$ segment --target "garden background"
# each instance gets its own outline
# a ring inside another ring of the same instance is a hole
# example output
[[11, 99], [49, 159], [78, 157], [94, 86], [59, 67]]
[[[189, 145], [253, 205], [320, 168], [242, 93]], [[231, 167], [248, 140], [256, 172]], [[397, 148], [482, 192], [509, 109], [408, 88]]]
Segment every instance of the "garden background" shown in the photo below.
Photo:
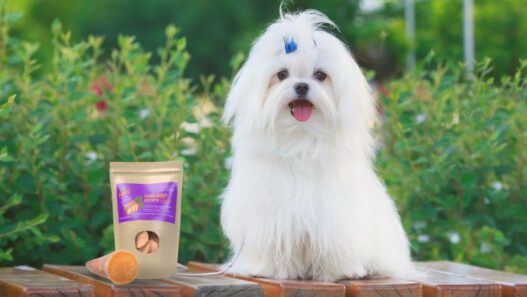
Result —
[[[51, 263], [79, 264], [113, 249], [113, 236], [108, 168], [109, 161], [145, 161], [183, 159], [185, 163], [180, 251], [180, 263], [193, 259], [217, 263], [225, 259], [229, 252], [218, 221], [218, 196], [228, 180], [229, 154], [229, 130], [221, 126], [219, 120], [230, 80], [244, 59], [252, 41], [278, 14], [279, 1], [198, 0], [194, 1], [103, 0], [81, 1], [41, 0], [0, 0], [0, 266]], [[376, 165], [398, 207], [410, 239], [415, 260], [450, 259], [527, 274], [527, 61], [527, 11], [526, 0], [475, 0], [476, 68], [473, 76], [467, 76], [463, 64], [461, 0], [416, 0], [416, 43], [410, 44], [404, 35], [404, 0], [375, 1], [299, 0], [289, 5], [290, 10], [313, 8], [324, 12], [342, 28], [339, 36], [348, 43], [357, 60], [378, 87], [382, 125], [378, 128], [380, 143]], [[405, 71], [405, 55], [410, 48], [415, 49], [418, 65], [412, 71]]]

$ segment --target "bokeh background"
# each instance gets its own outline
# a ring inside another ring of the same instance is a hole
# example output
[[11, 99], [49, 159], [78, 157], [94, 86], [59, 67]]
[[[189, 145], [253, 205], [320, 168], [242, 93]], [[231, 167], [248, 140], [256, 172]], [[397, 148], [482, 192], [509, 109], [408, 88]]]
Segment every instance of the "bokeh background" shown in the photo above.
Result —
[[[169, 24], [176, 24], [188, 41], [188, 50], [193, 60], [185, 72], [192, 77], [197, 77], [201, 74], [214, 74], [229, 77], [231, 69], [226, 60], [239, 52], [247, 52], [252, 42], [267, 25], [278, 17], [279, 1], [260, 0], [250, 1], [223, 0], [219, 1], [205, 0], [190, 1], [178, 0], [99, 0], [70, 2], [59, 0], [12, 0], [12, 8], [25, 16], [13, 26], [13, 34], [38, 43], [42, 46], [38, 55], [44, 59], [50, 57], [51, 45], [49, 41], [51, 37], [50, 24], [55, 19], [60, 19], [75, 41], [92, 34], [105, 36], [104, 48], [108, 50], [116, 46], [118, 34], [135, 36], [140, 44], [147, 50], [154, 51], [163, 43], [165, 27]], [[405, 55], [410, 46], [414, 48], [418, 60], [425, 58], [432, 49], [439, 58], [455, 62], [462, 61], [463, 56], [462, 29], [462, 0], [416, 0], [415, 8], [416, 28], [416, 42], [411, 46], [405, 36], [404, 23], [404, 0], [326, 0], [297, 0], [288, 5], [291, 10], [313, 8], [322, 11], [339, 25], [342, 37], [349, 45], [361, 65], [376, 71], [378, 80], [399, 77], [405, 68]], [[475, 26], [477, 30], [475, 37], [477, 60], [492, 56], [494, 72], [497, 76], [516, 71], [519, 58], [524, 58], [527, 51], [527, 41], [524, 37], [527, 32], [527, 6], [525, 0], [506, 0], [502, 1], [476, 0], [474, 10]]]
[[[108, 169], [108, 161], [144, 161], [184, 159], [185, 171], [180, 249], [180, 262], [191, 260], [222, 262], [228, 255], [228, 247], [219, 227], [217, 199], [227, 182], [230, 156], [229, 131], [219, 121], [231, 78], [244, 59], [254, 38], [278, 16], [279, 1], [88, 0], [84, 1], [38, 0], [1, 0], [0, 29], [0, 265], [56, 263], [79, 264], [114, 249]], [[450, 259], [527, 274], [527, 75], [527, 38], [527, 2], [523, 0], [474, 0], [474, 16], [476, 67], [469, 75], [463, 63], [462, 0], [415, 0], [416, 38], [412, 43], [405, 34], [404, 0], [298, 0], [288, 5], [289, 10], [311, 8], [320, 10], [336, 22], [342, 30], [336, 34], [346, 42], [377, 91], [380, 119], [377, 167], [397, 205], [411, 241], [415, 260]], [[418, 64], [413, 70], [406, 67], [407, 52], [414, 50]]]

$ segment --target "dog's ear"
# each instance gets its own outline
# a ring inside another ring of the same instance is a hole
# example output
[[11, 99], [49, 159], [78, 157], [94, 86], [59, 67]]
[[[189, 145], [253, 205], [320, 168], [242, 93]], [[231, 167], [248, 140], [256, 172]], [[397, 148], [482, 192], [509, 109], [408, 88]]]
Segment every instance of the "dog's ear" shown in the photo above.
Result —
[[222, 118], [222, 121], [225, 126], [229, 126], [234, 121], [240, 105], [241, 103], [243, 90], [242, 89], [242, 84], [246, 80], [242, 79], [244, 71], [246, 65], [243, 65], [235, 76], [231, 85], [229, 93], [227, 97]]
[[362, 72], [360, 68], [353, 58], [349, 50], [346, 50], [346, 57], [342, 56], [340, 69], [344, 72], [337, 77], [341, 80], [337, 82], [335, 87], [340, 120], [344, 130], [355, 145], [360, 145], [359, 149], [371, 157], [375, 146], [373, 132], [373, 128], [378, 122], [378, 116], [376, 106], [376, 100], [368, 82]]
[[255, 63], [253, 55], [250, 55], [248, 59], [236, 75], [231, 86], [226, 102], [222, 119], [224, 125], [232, 125], [237, 126], [241, 121], [246, 125], [250, 125], [258, 123], [258, 119], [261, 115], [265, 96], [269, 83], [268, 71], [265, 65]]

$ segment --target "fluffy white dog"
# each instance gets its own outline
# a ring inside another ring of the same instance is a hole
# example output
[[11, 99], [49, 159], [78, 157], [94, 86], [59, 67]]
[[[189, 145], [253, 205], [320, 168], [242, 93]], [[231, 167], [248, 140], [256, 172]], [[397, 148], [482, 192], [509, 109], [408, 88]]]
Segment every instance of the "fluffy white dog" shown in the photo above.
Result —
[[335, 27], [334, 23], [318, 11], [311, 10], [298, 13], [283, 15], [256, 40], [245, 63], [235, 78], [225, 106], [224, 121], [233, 125], [232, 145], [233, 149], [232, 171], [230, 181], [222, 196], [221, 220], [224, 231], [230, 241], [235, 259], [229, 272], [283, 279], [311, 279], [330, 281], [347, 278], [356, 278], [371, 274], [404, 277], [414, 273], [410, 258], [408, 242], [395, 207], [373, 167], [374, 143], [371, 128], [376, 119], [375, 101], [364, 76], [345, 45], [323, 28]]

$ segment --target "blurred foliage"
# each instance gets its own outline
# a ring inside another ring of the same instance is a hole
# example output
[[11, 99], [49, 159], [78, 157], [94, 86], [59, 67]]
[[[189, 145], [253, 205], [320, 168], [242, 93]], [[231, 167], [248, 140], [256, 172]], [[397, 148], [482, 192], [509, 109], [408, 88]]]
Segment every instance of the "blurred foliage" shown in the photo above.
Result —
[[391, 194], [395, 198], [412, 243], [415, 255], [420, 259], [452, 259], [489, 267], [497, 267], [527, 273], [527, 195], [527, 152], [526, 148], [527, 134], [527, 61], [523, 61], [519, 69], [513, 77], [506, 76], [496, 83], [490, 75], [490, 62], [488, 59], [479, 64], [474, 79], [467, 79], [462, 67], [456, 68], [440, 66], [433, 71], [419, 70], [387, 85], [388, 96], [383, 98], [384, 108], [383, 142], [378, 160], [378, 168]]
[[[59, 18], [72, 33], [75, 40], [91, 34], [105, 36], [107, 40], [103, 46], [108, 50], [116, 46], [117, 36], [121, 34], [137, 36], [137, 40], [149, 51], [154, 51], [163, 41], [163, 28], [170, 23], [175, 23], [182, 30], [182, 34], [188, 38], [188, 48], [193, 58], [188, 70], [190, 77], [197, 78], [201, 73], [226, 75], [230, 73], [228, 58], [240, 51], [248, 51], [252, 41], [265, 27], [269, 23], [278, 17], [280, 0], [265, 0], [249, 1], [227, 0], [218, 1], [204, 0], [191, 1], [177, 0], [98, 0], [70, 2], [59, 0], [11, 0], [12, 10], [22, 12], [26, 16], [12, 28], [17, 36], [23, 36], [30, 40], [43, 44], [41, 55], [43, 60], [50, 55], [51, 49], [46, 45], [50, 37], [48, 29], [54, 18]], [[339, 0], [319, 0], [318, 9], [337, 9], [340, 16], [339, 20], [346, 21], [353, 19], [358, 7], [358, 1], [343, 2]], [[312, 7], [314, 1], [302, 0], [290, 5], [291, 9]]]
[[[438, 59], [447, 60], [455, 64], [463, 60], [463, 0], [415, 0], [415, 11], [416, 39], [413, 45], [405, 37], [404, 0], [383, 0], [384, 5], [378, 9], [365, 14], [358, 14], [353, 22], [342, 22], [344, 36], [351, 42], [352, 48], [360, 57], [359, 61], [366, 67], [375, 69], [378, 75], [377, 80], [401, 75], [405, 67], [405, 59], [407, 51], [411, 48], [415, 50], [417, 61], [423, 62], [430, 51], [434, 51]], [[475, 55], [478, 62], [491, 56], [493, 70], [491, 75], [497, 78], [504, 75], [513, 75], [516, 69], [519, 59], [527, 59], [527, 41], [523, 36], [527, 35], [527, 7], [525, 0], [505, 0], [501, 1], [487, 0], [476, 0], [474, 4]], [[331, 15], [330, 11], [326, 12]]]
[[[226, 243], [219, 226], [217, 198], [228, 179], [229, 134], [220, 124], [221, 106], [228, 90], [228, 80], [207, 76], [200, 76], [200, 83], [192, 83], [184, 73], [190, 58], [186, 48], [188, 41], [172, 25], [164, 30], [164, 40], [155, 54], [142, 48], [134, 37], [118, 36], [115, 48], [105, 51], [102, 37], [91, 36], [77, 43], [58, 21], [52, 24], [50, 66], [42, 70], [38, 44], [13, 37], [9, 33], [10, 24], [19, 16], [3, 12], [0, 22], [0, 216], [0, 265], [56, 263], [80, 264], [113, 249], [113, 236], [108, 169], [108, 161], [149, 161], [182, 158], [185, 162], [180, 250], [180, 261], [197, 260], [220, 262], [226, 257]], [[462, 67], [445, 66], [428, 57], [429, 62], [417, 70], [387, 85], [388, 95], [381, 98], [384, 108], [384, 125], [378, 163], [379, 171], [400, 209], [416, 258], [426, 260], [445, 258], [526, 273], [527, 253], [527, 200], [525, 194], [527, 172], [525, 143], [527, 139], [527, 78], [525, 61], [515, 75], [494, 80], [489, 59], [480, 64], [474, 79], [465, 79]], [[227, 63], [232, 72], [240, 65], [244, 55], [238, 54]]]
[[[149, 51], [155, 51], [163, 42], [163, 28], [170, 23], [177, 24], [188, 39], [188, 48], [193, 57], [188, 70], [189, 77], [196, 79], [202, 73], [211, 73], [221, 76], [227, 76], [231, 73], [226, 61], [240, 50], [247, 52], [253, 39], [271, 22], [277, 18], [280, 0], [253, 0], [249, 1], [227, 0], [218, 1], [210, 0], [185, 1], [181, 0], [102, 0], [80, 1], [46, 0], [1, 0], [11, 2], [12, 10], [21, 12], [14, 17], [26, 16], [12, 28], [17, 36], [22, 36], [27, 40], [40, 43], [43, 49], [37, 53], [46, 68], [52, 51], [48, 41], [51, 37], [48, 29], [54, 18], [60, 18], [71, 31], [75, 41], [90, 34], [105, 36], [107, 40], [103, 45], [107, 54], [117, 45], [116, 41], [119, 34], [133, 35]], [[462, 37], [462, 0], [415, 0], [417, 42], [411, 46], [405, 38], [403, 0], [377, 0], [385, 4], [373, 10], [360, 10], [360, 0], [295, 0], [286, 5], [290, 11], [309, 8], [317, 9], [328, 15], [341, 29], [340, 35], [350, 46], [361, 66], [376, 70], [378, 80], [384, 80], [401, 74], [405, 68], [405, 58], [408, 48], [415, 48], [418, 61], [423, 60], [430, 51], [434, 50], [439, 58], [457, 62], [463, 60]], [[475, 0], [475, 32], [476, 56], [478, 60], [492, 56], [495, 77], [514, 73], [518, 60], [527, 58], [527, 8], [524, 0]], [[154, 55], [153, 61], [158, 61]]]
[[169, 26], [165, 31], [165, 45], [158, 50], [159, 63], [151, 66], [152, 53], [143, 50], [133, 37], [119, 36], [117, 48], [111, 51], [109, 61], [98, 63], [102, 50], [102, 38], [93, 36], [79, 42], [72, 42], [70, 32], [64, 32], [59, 21], [52, 24], [53, 57], [50, 71], [36, 78], [34, 73], [41, 65], [33, 58], [38, 48], [36, 44], [13, 39], [7, 34], [8, 26], [4, 21], [0, 43], [0, 98], [11, 98], [0, 102], [0, 197], [0, 263], [80, 263], [113, 249], [113, 235], [108, 167], [109, 161], [151, 161], [185, 158], [185, 177], [181, 231], [181, 260], [198, 259], [217, 261], [224, 257], [223, 240], [217, 217], [218, 211], [217, 198], [226, 182], [227, 172], [223, 162], [229, 152], [227, 132], [218, 124], [220, 115], [215, 103], [225, 96], [227, 80], [212, 84], [213, 77], [203, 77], [204, 91], [198, 95], [183, 73], [189, 59], [185, 38], [179, 37], [177, 27]]

